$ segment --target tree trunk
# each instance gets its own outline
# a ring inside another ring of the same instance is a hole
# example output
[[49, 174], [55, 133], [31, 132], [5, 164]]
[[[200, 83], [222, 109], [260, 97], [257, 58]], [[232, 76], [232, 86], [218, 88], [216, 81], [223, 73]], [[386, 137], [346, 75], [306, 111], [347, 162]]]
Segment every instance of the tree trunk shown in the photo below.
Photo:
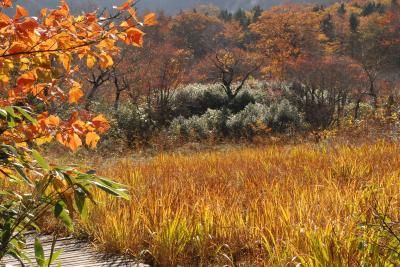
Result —
[[99, 87], [98, 85], [93, 85], [93, 86], [90, 92], [87, 97], [85, 107], [85, 109], [89, 111], [90, 107], [91, 104], [94, 98], [96, 92]]
[[357, 120], [359, 117], [359, 111], [360, 107], [361, 99], [357, 99], [356, 105], [354, 111], [354, 120]]
[[119, 108], [119, 104], [120, 100], [121, 92], [120, 90], [116, 90], [116, 92], [114, 104], [114, 109], [116, 112]]

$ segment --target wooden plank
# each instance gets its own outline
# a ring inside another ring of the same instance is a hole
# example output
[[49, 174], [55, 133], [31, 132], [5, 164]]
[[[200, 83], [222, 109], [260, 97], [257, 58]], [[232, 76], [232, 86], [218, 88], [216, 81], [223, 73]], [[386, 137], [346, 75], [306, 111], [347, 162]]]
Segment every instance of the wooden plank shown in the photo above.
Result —
[[[121, 256], [108, 256], [104, 254], [97, 253], [89, 244], [81, 240], [74, 239], [73, 237], [68, 237], [60, 239], [56, 241], [55, 250], [64, 249], [60, 256], [52, 266], [57, 266], [58, 262], [61, 262], [63, 267], [93, 267], [108, 266], [123, 267], [121, 266], [130, 267], [148, 267], [148, 265], [143, 264], [131, 259]], [[31, 260], [33, 264], [32, 266], [35, 266], [34, 250], [34, 237], [32, 236], [27, 238], [28, 244], [25, 252]], [[45, 256], [49, 258], [52, 244], [52, 237], [48, 236], [41, 236], [40, 239], [45, 252]], [[11, 266], [16, 267], [21, 265], [18, 261], [7, 256], [0, 264], [0, 266]], [[27, 262], [23, 264], [30, 266]]]

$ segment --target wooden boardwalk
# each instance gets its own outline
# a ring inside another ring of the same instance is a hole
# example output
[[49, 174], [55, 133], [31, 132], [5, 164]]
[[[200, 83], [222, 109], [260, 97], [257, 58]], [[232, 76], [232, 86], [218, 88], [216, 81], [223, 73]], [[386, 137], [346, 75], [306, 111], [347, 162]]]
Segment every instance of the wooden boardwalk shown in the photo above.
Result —
[[[59, 261], [63, 267], [82, 267], [91, 266], [95, 267], [104, 266], [144, 267], [148, 267], [148, 266], [130, 259], [119, 256], [108, 257], [105, 255], [100, 254], [94, 251], [86, 242], [69, 237], [58, 239], [55, 246], [55, 250], [64, 249], [59, 257], [52, 266], [58, 266]], [[52, 245], [52, 237], [46, 236], [39, 238], [41, 239], [43, 248], [45, 252], [45, 256], [49, 257]], [[33, 264], [25, 263], [27, 266], [36, 266], [36, 262], [34, 258], [34, 250], [33, 239], [26, 248], [26, 252]], [[18, 261], [7, 256], [0, 265], [1, 266], [22, 266]]]

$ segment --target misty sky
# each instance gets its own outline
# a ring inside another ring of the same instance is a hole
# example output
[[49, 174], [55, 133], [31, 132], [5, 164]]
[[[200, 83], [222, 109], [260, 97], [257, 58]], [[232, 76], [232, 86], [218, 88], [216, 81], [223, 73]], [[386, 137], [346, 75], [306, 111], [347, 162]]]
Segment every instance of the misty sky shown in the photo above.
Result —
[[[308, 2], [331, 3], [336, 0], [140, 0], [137, 6], [140, 11], [156, 11], [163, 10], [170, 14], [176, 13], [182, 10], [192, 8], [200, 4], [212, 4], [231, 11], [234, 11], [240, 8], [248, 9], [256, 5], [259, 5], [265, 8], [275, 5], [291, 2]], [[74, 11], [93, 10], [96, 6], [101, 7], [121, 4], [125, 0], [67, 0]], [[40, 8], [44, 6], [51, 8], [54, 8], [58, 5], [59, 1], [55, 0], [18, 0], [18, 3], [28, 8], [33, 13], [39, 12]]]

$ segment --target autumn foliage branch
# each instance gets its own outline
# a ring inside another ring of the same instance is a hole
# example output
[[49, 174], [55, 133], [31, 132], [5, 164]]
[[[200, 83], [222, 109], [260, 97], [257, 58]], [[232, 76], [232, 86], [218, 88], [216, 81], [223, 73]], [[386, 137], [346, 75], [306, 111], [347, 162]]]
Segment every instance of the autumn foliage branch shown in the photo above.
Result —
[[[72, 166], [62, 167], [51, 164], [33, 148], [55, 140], [74, 151], [84, 144], [95, 149], [101, 135], [109, 129], [109, 124], [103, 115], [95, 115], [85, 111], [79, 111], [79, 103], [84, 94], [81, 82], [75, 79], [79, 70], [79, 62], [84, 61], [89, 69], [98, 64], [102, 70], [110, 68], [114, 65], [113, 57], [120, 53], [120, 44], [142, 47], [144, 32], [139, 28], [156, 23], [155, 14], [150, 14], [140, 21], [133, 7], [134, 1], [130, 0], [118, 7], [117, 15], [99, 17], [96, 12], [73, 16], [66, 2], [62, 0], [58, 9], [50, 10], [42, 9], [38, 18], [29, 16], [28, 10], [16, 4], [14, 17], [9, 17], [3, 10], [14, 8], [11, 0], [0, 0], [0, 169], [0, 255], [0, 259], [8, 254], [22, 261], [23, 233], [28, 229], [37, 228], [36, 222], [52, 210], [55, 217], [71, 229], [73, 213], [84, 214], [86, 200], [94, 201], [90, 191], [90, 187], [96, 187], [107, 193], [118, 197], [127, 198], [127, 194], [121, 185], [96, 175], [92, 172], [84, 173]], [[74, 112], [68, 117], [62, 117], [51, 113], [51, 107], [56, 104], [75, 105]], [[45, 261], [40, 256], [37, 262], [41, 267]]]

